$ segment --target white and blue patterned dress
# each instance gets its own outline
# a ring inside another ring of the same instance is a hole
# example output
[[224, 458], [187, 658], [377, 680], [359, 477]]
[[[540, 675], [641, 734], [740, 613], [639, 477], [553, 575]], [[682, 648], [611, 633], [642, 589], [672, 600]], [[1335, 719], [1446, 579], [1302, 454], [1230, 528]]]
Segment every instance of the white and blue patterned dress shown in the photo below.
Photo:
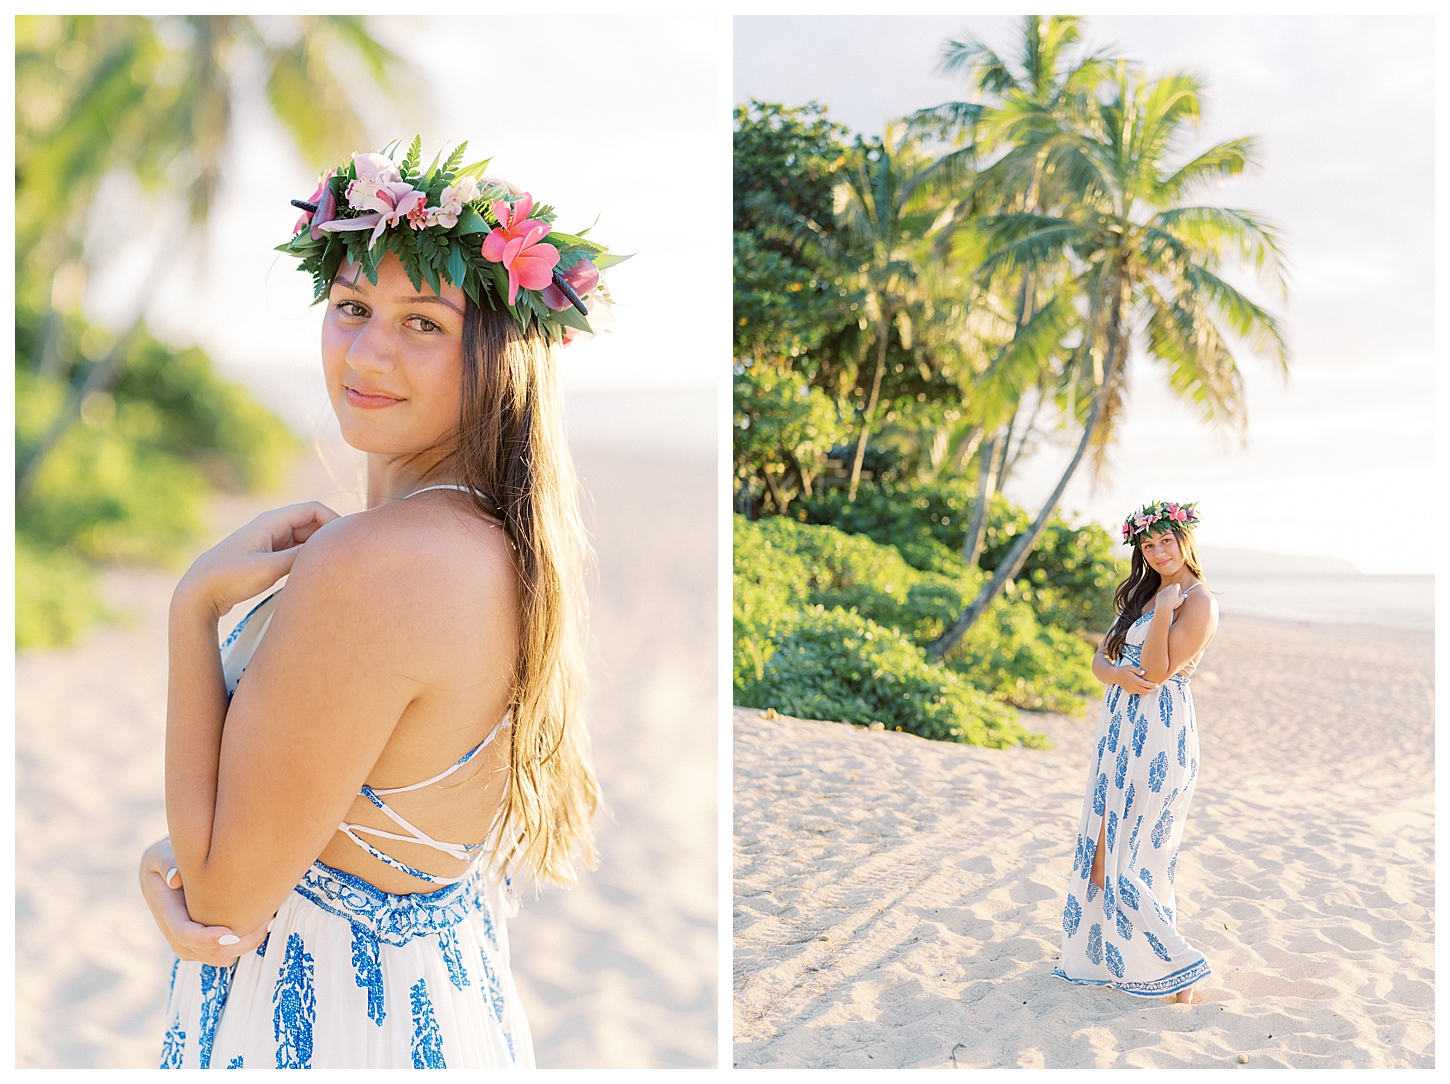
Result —
[[[1179, 849], [1199, 767], [1199, 743], [1188, 677], [1180, 671], [1162, 684], [1154, 695], [1130, 695], [1116, 684], [1107, 689], [1093, 747], [1094, 762], [1090, 772], [1064, 910], [1061, 960], [1053, 975], [1076, 983], [1112, 987], [1140, 997], [1161, 997], [1188, 988], [1211, 974], [1205, 956], [1178, 933], [1174, 883]], [[1151, 615], [1144, 615], [1129, 629], [1119, 664], [1138, 666]], [[1102, 890], [1089, 879], [1100, 833], [1105, 837]]]
[[[462, 878], [422, 877], [446, 886], [428, 893], [390, 895], [356, 876], [316, 862], [280, 907], [266, 941], [228, 967], [179, 960], [173, 965], [160, 1067], [164, 1068], [534, 1068], [531, 1035], [511, 976], [505, 919], [517, 912], [509, 881], [478, 861]], [[406, 837], [346, 823], [340, 828], [359, 845], [389, 864], [416, 874], [360, 839], [358, 832], [425, 843], [452, 854], [476, 859], [488, 848], [434, 842], [392, 811], [380, 795], [431, 785], [471, 760], [507, 723], [507, 717], [486, 740], [441, 774], [411, 787], [363, 790], [363, 795], [409, 833]], [[244, 618], [222, 648], [229, 695], [260, 640], [277, 599], [275, 593]]]

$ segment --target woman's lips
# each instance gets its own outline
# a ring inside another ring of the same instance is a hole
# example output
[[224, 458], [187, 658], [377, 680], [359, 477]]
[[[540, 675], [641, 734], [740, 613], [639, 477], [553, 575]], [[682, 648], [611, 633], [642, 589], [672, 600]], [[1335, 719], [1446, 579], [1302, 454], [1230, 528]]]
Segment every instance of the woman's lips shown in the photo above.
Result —
[[348, 387], [345, 392], [348, 403], [353, 406], [363, 409], [382, 409], [404, 401], [400, 398], [383, 393], [373, 389], [364, 389]]

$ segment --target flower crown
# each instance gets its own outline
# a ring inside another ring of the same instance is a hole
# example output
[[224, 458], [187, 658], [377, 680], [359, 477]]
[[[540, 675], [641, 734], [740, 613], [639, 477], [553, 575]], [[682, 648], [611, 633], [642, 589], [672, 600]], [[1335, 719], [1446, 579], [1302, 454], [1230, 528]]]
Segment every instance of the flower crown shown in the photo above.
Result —
[[1122, 540], [1124, 544], [1135, 544], [1139, 537], [1151, 532], [1154, 524], [1163, 523], [1159, 530], [1176, 526], [1192, 528], [1201, 521], [1195, 510], [1197, 502], [1180, 505], [1168, 502], [1151, 502], [1129, 516], [1122, 525]]
[[444, 280], [461, 289], [476, 305], [505, 306], [525, 330], [532, 319], [554, 341], [566, 342], [577, 332], [592, 333], [588, 318], [592, 300], [610, 301], [599, 272], [629, 257], [609, 255], [605, 247], [585, 238], [587, 229], [571, 235], [553, 230], [554, 209], [536, 204], [527, 192], [517, 197], [499, 183], [481, 182], [489, 159], [460, 167], [467, 144], [460, 144], [440, 167], [441, 150], [426, 171], [420, 171], [421, 137], [415, 138], [401, 163], [395, 162], [396, 142], [379, 153], [354, 153], [349, 163], [325, 172], [312, 199], [291, 201], [303, 211], [290, 240], [276, 249], [297, 257], [313, 278], [315, 303], [325, 298], [343, 261], [352, 262], [376, 286], [378, 264], [389, 250], [398, 256], [415, 290], [425, 282], [438, 294]]

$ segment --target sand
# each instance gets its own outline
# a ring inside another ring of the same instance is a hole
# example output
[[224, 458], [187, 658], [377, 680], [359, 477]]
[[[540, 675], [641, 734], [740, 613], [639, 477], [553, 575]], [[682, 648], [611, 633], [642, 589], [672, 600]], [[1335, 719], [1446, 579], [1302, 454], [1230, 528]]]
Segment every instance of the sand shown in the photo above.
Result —
[[[597, 766], [610, 810], [596, 824], [603, 864], [573, 889], [526, 895], [520, 916], [510, 927], [518, 982], [542, 1067], [710, 1066], [716, 1062], [716, 787], [714, 466], [708, 459], [625, 453], [596, 447], [576, 451], [599, 562], [592, 586], [591, 714]], [[71, 650], [26, 652], [17, 657], [16, 1062], [18, 1067], [142, 1068], [157, 1064], [171, 956], [136, 889], [135, 870], [141, 849], [166, 833], [162, 794], [166, 609], [178, 571], [120, 570], [105, 575], [104, 591], [112, 606], [133, 616], [129, 627], [96, 629]], [[331, 446], [338, 482], [310, 455], [282, 493], [260, 498], [221, 498], [213, 508], [216, 538], [265, 509], [305, 498], [321, 498], [344, 513], [361, 505], [346, 484], [351, 471], [345, 452]]]
[[1027, 715], [1024, 721], [1054, 738], [1055, 751], [989, 750], [735, 709], [734, 1062], [739, 1067], [1238, 1067], [1241, 1054], [1249, 1067], [1431, 1067], [1434, 1063], [1433, 635], [1424, 631], [1282, 622], [1227, 615], [1193, 684], [1202, 745], [1202, 769], [1178, 867], [1180, 931], [1205, 952], [1213, 972], [1189, 1007], [1072, 985], [1051, 977], [1061, 940], [1060, 919], [1096, 718]]

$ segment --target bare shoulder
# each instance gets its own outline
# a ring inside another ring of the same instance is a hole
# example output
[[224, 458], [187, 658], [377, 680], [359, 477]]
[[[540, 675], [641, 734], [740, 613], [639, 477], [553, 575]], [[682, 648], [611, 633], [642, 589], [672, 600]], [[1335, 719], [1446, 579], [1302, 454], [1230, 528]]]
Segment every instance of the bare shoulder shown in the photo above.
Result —
[[1211, 630], [1216, 627], [1218, 619], [1218, 604], [1216, 599], [1208, 585], [1200, 581], [1185, 597], [1180, 607], [1181, 611], [1180, 620], [1187, 617], [1193, 624], [1202, 626]]
[[409, 505], [399, 502], [330, 522], [304, 544], [287, 582], [294, 605], [303, 601], [325, 608], [333, 619], [382, 633], [391, 641], [405, 640], [415, 648], [435, 650], [457, 642], [460, 636], [475, 643], [481, 630], [507, 635], [513, 626], [518, 603], [517, 575], [507, 533], [472, 513], [462, 502], [447, 499]]

